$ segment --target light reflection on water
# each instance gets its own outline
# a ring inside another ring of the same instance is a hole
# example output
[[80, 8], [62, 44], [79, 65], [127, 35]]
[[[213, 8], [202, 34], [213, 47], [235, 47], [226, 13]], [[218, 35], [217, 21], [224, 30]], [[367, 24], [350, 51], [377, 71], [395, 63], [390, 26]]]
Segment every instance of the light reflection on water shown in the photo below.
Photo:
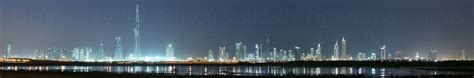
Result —
[[0, 70], [19, 71], [17, 70], [36, 71], [49, 71], [72, 72], [101, 72], [124, 73], [145, 73], [162, 74], [185, 75], [247, 75], [251, 76], [272, 75], [277, 76], [290, 75], [311, 75], [315, 76], [320, 75], [357, 75], [384, 76], [389, 76], [393, 75], [397, 76], [410, 75], [428, 75], [451, 74], [467, 74], [464, 72], [440, 71], [430, 70], [426, 70], [407, 68], [378, 68], [356, 67], [290, 67], [268, 66], [0, 66]]

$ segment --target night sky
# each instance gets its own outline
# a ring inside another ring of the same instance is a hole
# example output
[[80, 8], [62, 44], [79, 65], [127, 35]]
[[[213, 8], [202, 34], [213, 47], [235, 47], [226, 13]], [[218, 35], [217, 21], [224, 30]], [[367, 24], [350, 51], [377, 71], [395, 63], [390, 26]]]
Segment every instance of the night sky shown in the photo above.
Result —
[[348, 40], [348, 54], [354, 55], [358, 52], [370, 53], [374, 51], [378, 55], [381, 46], [386, 45], [390, 54], [398, 50], [403, 51], [404, 56], [413, 56], [417, 50], [422, 56], [426, 56], [431, 49], [437, 49], [441, 58], [458, 58], [462, 49], [466, 49], [467, 55], [474, 56], [474, 0], [468, 0], [139, 0], [15, 0], [0, 0], [0, 52], [4, 54], [7, 43], [12, 45], [14, 54], [24, 57], [32, 55], [34, 50], [43, 49], [54, 46], [68, 49], [85, 46], [94, 48], [96, 52], [99, 45], [103, 41], [107, 53], [112, 53], [114, 48], [114, 39], [117, 35], [122, 37], [126, 53], [130, 53], [133, 49], [133, 29], [135, 10], [135, 4], [140, 3], [140, 17], [142, 45], [142, 52], [148, 56], [164, 56], [165, 46], [170, 43], [174, 44], [177, 58], [206, 56], [209, 49], [217, 52], [219, 46], [226, 46], [231, 54], [234, 54], [235, 42], [241, 41], [249, 47], [249, 52], [254, 52], [254, 46], [258, 43], [264, 44], [266, 37], [270, 39], [271, 47], [287, 49], [292, 49], [296, 46], [301, 46], [303, 51], [307, 52], [312, 47], [316, 48], [318, 43], [322, 44], [323, 55], [328, 56], [332, 54], [333, 44], [343, 36]]

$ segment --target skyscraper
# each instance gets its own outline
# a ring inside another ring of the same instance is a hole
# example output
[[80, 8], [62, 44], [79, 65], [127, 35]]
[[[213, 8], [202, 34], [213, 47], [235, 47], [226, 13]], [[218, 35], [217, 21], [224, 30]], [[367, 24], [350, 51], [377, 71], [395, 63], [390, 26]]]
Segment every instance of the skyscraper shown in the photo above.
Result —
[[341, 53], [341, 57], [340, 55], [341, 58], [339, 59], [344, 60], [348, 60], [349, 58], [349, 56], [347, 54], [347, 47], [346, 49], [347, 45], [346, 41], [344, 37], [343, 35], [341, 43], [341, 48], [340, 46], [341, 50], [340, 49]]
[[461, 59], [459, 60], [464, 60], [462, 61], [466, 60], [465, 53], [464, 49], [463, 48], [461, 55]]
[[429, 58], [427, 59], [432, 60], [437, 60], [437, 56], [438, 58], [437, 54], [437, 50], [431, 50], [429, 55], [428, 56]]
[[416, 52], [415, 58], [416, 60], [420, 59], [419, 54], [419, 52]]
[[339, 47], [338, 42], [337, 40], [334, 46], [334, 53], [332, 59], [333, 60], [339, 60]]
[[123, 61], [125, 57], [123, 55], [123, 50], [122, 46], [121, 37], [116, 37], [115, 39], [116, 43], [115, 41], [115, 46], [116, 50], [115, 48], [114, 59], [116, 61]]
[[282, 61], [287, 61], [288, 57], [287, 55], [287, 51], [281, 50], [279, 51], [283, 52], [282, 55]]
[[399, 60], [403, 59], [402, 55], [402, 51], [396, 51], [395, 54], [395, 58], [393, 59]]
[[219, 57], [219, 61], [223, 61], [227, 60], [226, 54], [227, 54], [225, 51], [225, 47], [219, 47], [220, 56]]
[[247, 54], [247, 46], [243, 45], [243, 60], [247, 60], [248, 55]]
[[[75, 49], [71, 49], [73, 50], [71, 51], [73, 55], [72, 54], [72, 59], [76, 61], [79, 61], [83, 59], [82, 56], [84, 54], [83, 49], [79, 48], [73, 48]], [[45, 59], [44, 57], [43, 59]]]
[[319, 43], [316, 51], [316, 59], [321, 61], [322, 59], [321, 49], [321, 45]]
[[255, 52], [256, 58], [255, 56], [256, 60], [260, 60], [260, 52], [258, 51], [262, 51], [259, 49], [261, 49], [259, 45], [257, 43], [255, 46], [256, 50], [256, 54]]
[[270, 49], [270, 41], [268, 37], [267, 36], [265, 43], [265, 51], [262, 51], [262, 57], [265, 58], [269, 58], [271, 56], [270, 53], [271, 52]]
[[274, 46], [273, 51], [272, 59], [275, 60], [278, 58], [277, 55], [277, 47], [276, 49]]
[[357, 57], [359, 61], [365, 60], [365, 54], [361, 52], [358, 52], [358, 56]]
[[293, 50], [288, 50], [288, 61], [292, 61], [296, 60], [294, 55]]
[[238, 60], [243, 59], [242, 54], [241, 56], [243, 43], [242, 42], [238, 42], [234, 45], [236, 45], [236, 49], [235, 56], [237, 59]]
[[371, 53], [370, 60], [376, 60], [377, 59], [376, 54], [377, 53]]
[[208, 51], [209, 56], [208, 54], [208, 61], [214, 61], [214, 57], [213, 52], [211, 49]]
[[5, 54], [5, 58], [11, 58], [11, 50], [12, 48], [10, 44], [8, 44], [7, 47], [7, 53]]
[[135, 41], [134, 46], [134, 56], [139, 57], [141, 57], [141, 53], [140, 38], [140, 29], [139, 22], [140, 24], [139, 19], [139, 4], [137, 4], [136, 7], [136, 14], [135, 19], [134, 34]]
[[58, 48], [54, 46], [49, 48], [48, 49], [48, 56], [49, 60], [56, 60], [60, 59], [61, 51], [63, 49], [59, 48]]
[[383, 60], [381, 61], [386, 60], [387, 56], [386, 51], [386, 46], [384, 44], [383, 47], [381, 49], [381, 58], [379, 59]]
[[264, 59], [263, 54], [264, 56], [264, 49], [263, 51], [264, 47], [263, 49], [263, 44], [260, 44], [259, 50], [260, 48], [259, 54], [260, 52], [259, 57], [260, 59], [258, 60], [263, 60]]
[[315, 49], [314, 48], [310, 48], [310, 52], [307, 56], [307, 58], [311, 59], [312, 60], [316, 59], [315, 58]]
[[102, 43], [100, 43], [99, 51], [97, 52], [96, 59], [103, 59], [107, 56], [105, 56], [105, 51], [104, 44]]
[[[302, 56], [301, 47], [297, 46], [296, 46], [295, 45], [294, 52], [295, 50], [294, 54], [294, 58], [293, 56], [294, 60], [303, 60], [300, 58], [302, 58], [301, 54]], [[293, 54], [293, 53], [292, 52], [292, 54]]]
[[176, 59], [175, 55], [174, 54], [174, 48], [172, 44], [168, 44], [168, 46], [166, 48], [166, 56], [168, 60], [172, 60]]
[[79, 48], [75, 48], [71, 51], [73, 52], [73, 56], [72, 56], [74, 60], [79, 61], [88, 61], [92, 60], [90, 58], [91, 52], [92, 54], [92, 49], [87, 47], [77, 47]]

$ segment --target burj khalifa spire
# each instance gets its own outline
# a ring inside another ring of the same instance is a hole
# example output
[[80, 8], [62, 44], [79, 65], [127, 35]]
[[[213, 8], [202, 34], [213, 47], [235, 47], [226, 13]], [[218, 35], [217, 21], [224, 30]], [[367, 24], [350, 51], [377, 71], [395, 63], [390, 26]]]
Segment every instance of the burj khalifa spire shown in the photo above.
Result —
[[139, 19], [139, 4], [137, 4], [136, 7], [135, 23], [134, 28], [134, 40], [135, 38], [134, 47], [134, 53], [133, 53], [135, 57], [141, 57], [141, 53], [140, 38], [140, 26], [139, 22], [140, 24]]

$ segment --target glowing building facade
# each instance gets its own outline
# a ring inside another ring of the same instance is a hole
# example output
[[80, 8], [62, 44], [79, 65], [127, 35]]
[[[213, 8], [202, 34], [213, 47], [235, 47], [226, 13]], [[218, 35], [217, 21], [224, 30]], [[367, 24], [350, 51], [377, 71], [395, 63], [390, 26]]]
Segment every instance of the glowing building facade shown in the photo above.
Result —
[[123, 50], [122, 46], [121, 37], [116, 37], [115, 40], [115, 47], [114, 58], [112, 58], [116, 61], [123, 61], [125, 58], [123, 54]]
[[168, 46], [166, 48], [166, 56], [168, 60], [172, 60], [176, 59], [174, 51], [174, 48], [172, 44], [168, 44]]
[[338, 42], [337, 40], [334, 46], [334, 51], [333, 49], [334, 52], [332, 53], [334, 53], [332, 57], [332, 60], [339, 60], [339, 56], [340, 58], [339, 53], [339, 47]]
[[140, 24], [139, 16], [140, 18], [139, 13], [139, 6], [137, 3], [136, 8], [136, 14], [135, 18], [134, 33], [134, 40], [135, 38], [134, 45], [134, 51], [133, 56], [137, 57], [141, 57], [141, 52], [140, 37], [140, 26], [139, 22]]

